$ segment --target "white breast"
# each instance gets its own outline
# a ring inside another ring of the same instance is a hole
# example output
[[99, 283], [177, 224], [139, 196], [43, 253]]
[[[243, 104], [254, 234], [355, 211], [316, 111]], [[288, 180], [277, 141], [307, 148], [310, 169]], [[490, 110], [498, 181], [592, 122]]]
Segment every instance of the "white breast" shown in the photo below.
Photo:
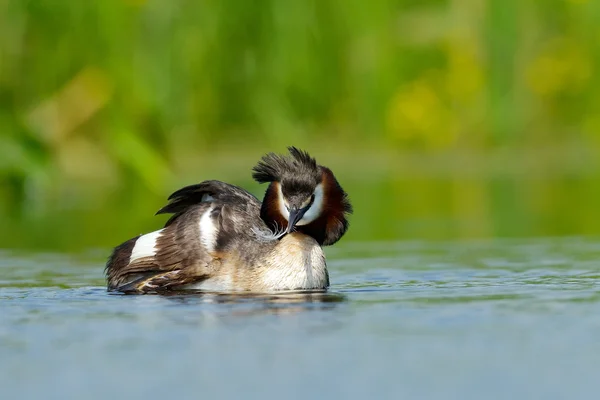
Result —
[[233, 292], [243, 290], [240, 288], [236, 288], [233, 284], [231, 276], [227, 275], [212, 277], [205, 280], [201, 282], [185, 286], [181, 289], [197, 290], [199, 291], [212, 292]]
[[272, 255], [262, 270], [262, 282], [266, 289], [275, 291], [279, 290], [324, 289], [328, 287], [328, 274], [323, 250], [313, 238], [299, 233], [294, 233], [285, 236], [277, 245]]

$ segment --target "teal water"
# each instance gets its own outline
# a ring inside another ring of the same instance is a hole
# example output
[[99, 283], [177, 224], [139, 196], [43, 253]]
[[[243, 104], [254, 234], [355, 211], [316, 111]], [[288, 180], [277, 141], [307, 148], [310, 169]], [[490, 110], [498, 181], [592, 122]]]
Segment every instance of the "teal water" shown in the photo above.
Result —
[[343, 243], [328, 250], [332, 287], [328, 294], [245, 297], [204, 295], [130, 296], [107, 294], [103, 286], [103, 261], [108, 249], [73, 255], [3, 251], [0, 255], [0, 398], [91, 399], [122, 398], [324, 398], [563, 399], [596, 398], [600, 339], [600, 239], [570, 238], [450, 242], [405, 242]]

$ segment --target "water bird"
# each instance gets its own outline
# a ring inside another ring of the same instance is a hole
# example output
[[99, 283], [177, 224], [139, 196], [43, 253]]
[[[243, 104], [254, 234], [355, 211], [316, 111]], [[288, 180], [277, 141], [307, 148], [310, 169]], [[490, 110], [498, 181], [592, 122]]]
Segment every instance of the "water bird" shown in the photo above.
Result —
[[294, 147], [288, 147], [289, 155], [265, 154], [252, 170], [254, 181], [268, 184], [262, 203], [253, 195], [240, 187], [216, 180], [209, 180], [177, 190], [168, 199], [168, 203], [155, 214], [172, 214], [162, 229], [135, 237], [116, 247], [108, 259], [105, 270], [108, 290], [136, 294], [189, 290], [208, 292], [235, 292], [266, 293], [280, 291], [311, 290], [326, 290], [330, 284], [323, 247], [334, 244], [345, 234], [349, 225], [347, 217], [353, 212], [349, 199], [330, 169], [317, 163], [307, 152]]

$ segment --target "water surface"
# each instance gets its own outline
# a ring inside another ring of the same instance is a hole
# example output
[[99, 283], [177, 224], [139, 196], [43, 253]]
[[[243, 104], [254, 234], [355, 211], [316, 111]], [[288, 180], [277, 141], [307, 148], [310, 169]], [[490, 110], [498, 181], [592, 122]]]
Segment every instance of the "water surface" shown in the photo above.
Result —
[[74, 255], [3, 251], [0, 255], [0, 398], [241, 398], [424, 398], [469, 399], [538, 398], [549, 399], [596, 398], [600, 352], [600, 240], [578, 238], [452, 242], [404, 242], [342, 243], [328, 250], [332, 286], [329, 293], [247, 297], [205, 295], [131, 296], [109, 294], [105, 292], [102, 271], [107, 249]]

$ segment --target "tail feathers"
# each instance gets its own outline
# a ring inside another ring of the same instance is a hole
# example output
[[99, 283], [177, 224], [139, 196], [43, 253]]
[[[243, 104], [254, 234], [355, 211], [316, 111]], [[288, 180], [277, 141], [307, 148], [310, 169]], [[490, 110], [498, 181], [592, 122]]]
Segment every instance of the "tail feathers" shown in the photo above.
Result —
[[138, 268], [131, 268], [131, 256], [137, 241], [142, 236], [138, 236], [127, 241], [118, 246], [114, 249], [107, 262], [105, 269], [105, 273], [107, 278], [108, 290], [122, 291], [122, 288], [128, 287], [136, 282], [147, 278], [150, 272], [147, 264], [142, 268], [143, 263], [138, 263]]
[[161, 291], [168, 290], [169, 288], [177, 278], [180, 271], [159, 272], [153, 271], [145, 274], [131, 275], [127, 281], [119, 286], [110, 290], [118, 291], [124, 293], [153, 293]]
[[153, 293], [170, 290], [187, 284], [194, 283], [204, 280], [207, 276], [199, 275], [196, 268], [185, 268], [181, 262], [167, 259], [166, 261], [159, 255], [136, 257], [139, 252], [135, 250], [140, 236], [129, 240], [115, 248], [107, 262], [105, 270], [108, 290], [126, 293]]
[[197, 283], [206, 279], [206, 276], [192, 276], [185, 274], [184, 270], [162, 271], [158, 271], [154, 270], [136, 274], [127, 274], [116, 282], [109, 282], [108, 291], [116, 291], [127, 294], [135, 294], [162, 293], [179, 289], [183, 286], [188, 284]]
[[106, 264], [105, 271], [109, 285], [109, 290], [118, 276], [120, 271], [128, 265], [130, 260], [131, 255], [136, 242], [139, 236], [127, 241], [116, 247], [110, 255]]
[[118, 282], [113, 282], [109, 281], [108, 288], [109, 291], [114, 291], [123, 293], [127, 294], [130, 293], [144, 293], [146, 292], [140, 289], [144, 286], [144, 282], [152, 278], [153, 274], [139, 274], [135, 275], [129, 274], [125, 276]]

